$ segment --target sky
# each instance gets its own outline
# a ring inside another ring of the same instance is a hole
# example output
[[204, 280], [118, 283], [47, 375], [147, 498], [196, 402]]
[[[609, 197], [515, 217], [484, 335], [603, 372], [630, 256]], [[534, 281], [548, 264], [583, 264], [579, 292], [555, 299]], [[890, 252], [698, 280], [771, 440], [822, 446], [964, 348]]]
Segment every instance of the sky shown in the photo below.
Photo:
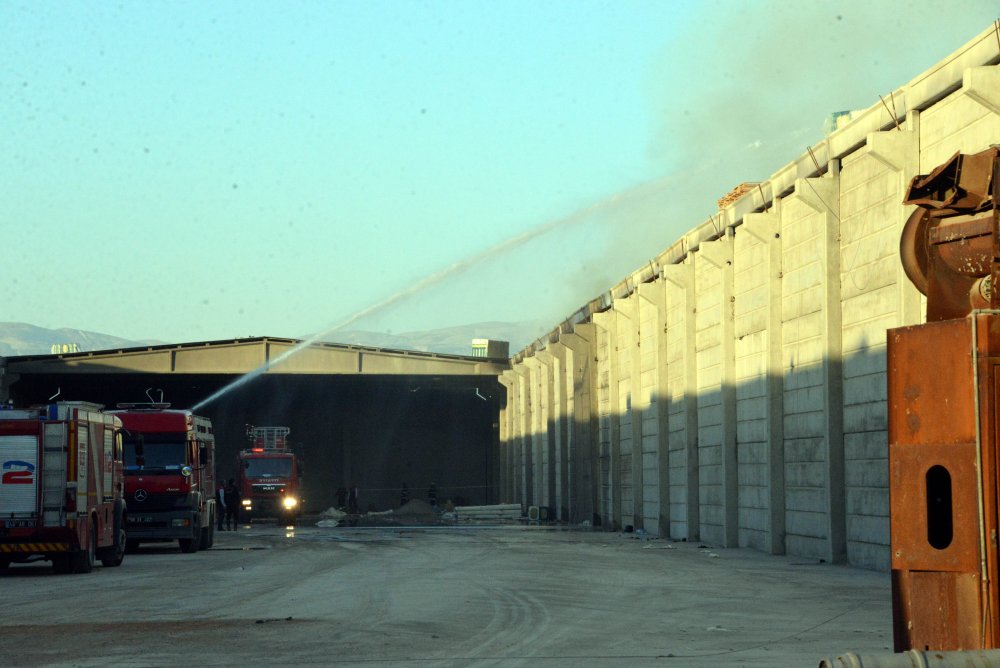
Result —
[[822, 138], [823, 120], [834, 111], [869, 107], [988, 28], [1000, 12], [994, 0], [953, 0], [946, 11], [926, 0], [756, 1], [485, 2], [57, 2], [0, 0], [0, 280], [5, 287], [0, 321], [84, 329], [132, 339], [180, 342], [256, 336], [303, 337], [340, 326], [392, 333], [491, 321], [539, 321], [554, 326], [712, 215], [717, 200], [739, 182], [763, 180]]

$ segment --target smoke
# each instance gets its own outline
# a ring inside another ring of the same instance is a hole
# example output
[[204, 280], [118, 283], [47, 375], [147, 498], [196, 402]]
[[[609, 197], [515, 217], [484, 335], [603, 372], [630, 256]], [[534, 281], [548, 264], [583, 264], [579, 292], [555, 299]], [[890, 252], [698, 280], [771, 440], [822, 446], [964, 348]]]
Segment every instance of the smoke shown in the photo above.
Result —
[[998, 9], [994, 0], [960, 0], [946, 4], [896, 0], [842, 0], [833, 4], [782, 0], [758, 1], [717, 1], [701, 4], [702, 21], [698, 30], [688, 31], [665, 47], [651, 81], [652, 101], [660, 121], [651, 152], [669, 173], [709, 165], [714, 178], [690, 182], [697, 196], [713, 202], [741, 181], [761, 181], [822, 138], [822, 123], [832, 112], [864, 108], [880, 102], [878, 96], [904, 85], [990, 26]]

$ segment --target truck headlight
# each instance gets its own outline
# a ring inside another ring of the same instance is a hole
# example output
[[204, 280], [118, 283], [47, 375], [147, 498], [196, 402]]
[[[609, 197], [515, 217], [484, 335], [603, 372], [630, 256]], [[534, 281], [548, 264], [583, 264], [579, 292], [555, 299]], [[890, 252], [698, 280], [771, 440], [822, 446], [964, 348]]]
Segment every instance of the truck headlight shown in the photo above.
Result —
[[252, 503], [251, 499], [243, 499], [241, 504], [245, 507], [250, 507]]
[[298, 502], [296, 498], [291, 496], [285, 496], [282, 502], [285, 509], [291, 509], [297, 506]]

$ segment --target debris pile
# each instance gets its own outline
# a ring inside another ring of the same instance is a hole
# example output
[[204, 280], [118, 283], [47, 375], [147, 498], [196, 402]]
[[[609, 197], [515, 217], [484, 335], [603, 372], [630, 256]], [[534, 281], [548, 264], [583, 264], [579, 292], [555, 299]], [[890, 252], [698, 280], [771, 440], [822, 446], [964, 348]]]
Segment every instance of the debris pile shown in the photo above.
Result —
[[727, 195], [717, 200], [718, 210], [722, 210], [739, 199], [752, 190], [758, 187], [758, 182], [744, 182], [733, 188]]
[[459, 523], [488, 523], [492, 524], [499, 523], [511, 523], [520, 521], [522, 514], [521, 504], [499, 504], [486, 506], [459, 506], [454, 509], [455, 520]]

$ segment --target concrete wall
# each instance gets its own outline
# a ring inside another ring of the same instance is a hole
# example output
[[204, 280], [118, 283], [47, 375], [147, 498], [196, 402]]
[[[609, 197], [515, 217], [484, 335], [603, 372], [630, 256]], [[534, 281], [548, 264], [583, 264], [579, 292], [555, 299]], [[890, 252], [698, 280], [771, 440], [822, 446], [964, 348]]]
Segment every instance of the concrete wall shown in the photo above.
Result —
[[926, 173], [957, 151], [976, 152], [1000, 141], [1000, 66], [995, 35], [991, 28], [936, 67], [892, 93], [896, 118], [879, 101], [703, 224], [694, 228], [650, 263], [590, 303], [512, 359], [513, 370], [502, 378], [509, 397], [500, 417], [503, 501], [546, 506], [568, 522], [594, 521], [611, 530], [633, 527], [654, 535], [826, 560], [885, 570], [889, 567], [885, 330], [922, 321], [924, 301], [904, 277], [898, 258], [899, 233], [912, 208], [901, 204], [906, 185], [917, 173]]

